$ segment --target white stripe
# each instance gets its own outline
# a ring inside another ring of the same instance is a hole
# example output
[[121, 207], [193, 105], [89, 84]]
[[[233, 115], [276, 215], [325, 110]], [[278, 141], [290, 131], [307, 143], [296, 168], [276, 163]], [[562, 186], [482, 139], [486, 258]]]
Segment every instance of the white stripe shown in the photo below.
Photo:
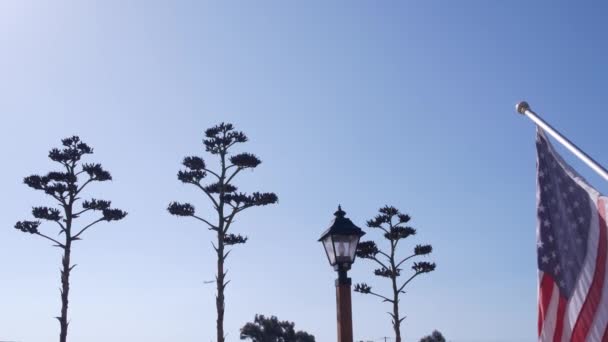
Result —
[[556, 284], [554, 284], [552, 292], [551, 298], [543, 324], [542, 330], [539, 338], [539, 342], [552, 342], [553, 340], [554, 333], [556, 322], [557, 311], [559, 302], [559, 289]]
[[597, 210], [596, 199], [590, 198], [591, 221], [587, 244], [587, 253], [583, 262], [581, 272], [572, 296], [569, 301], [566, 308], [566, 315], [564, 319], [564, 326], [568, 326], [570, 329], [564, 329], [563, 335], [566, 340], [562, 339], [562, 341], [569, 341], [570, 336], [578, 318], [580, 312], [583, 306], [593, 280], [595, 269], [599, 239], [599, 218]]
[[[593, 320], [587, 340], [590, 341], [601, 341], [605, 330], [608, 323], [608, 261], [604, 266], [605, 270], [604, 281], [601, 296], [599, 307]], [[604, 201], [608, 201], [608, 198], [602, 197]], [[606, 206], [603, 211], [606, 212]], [[607, 236], [608, 239], [608, 233]]]

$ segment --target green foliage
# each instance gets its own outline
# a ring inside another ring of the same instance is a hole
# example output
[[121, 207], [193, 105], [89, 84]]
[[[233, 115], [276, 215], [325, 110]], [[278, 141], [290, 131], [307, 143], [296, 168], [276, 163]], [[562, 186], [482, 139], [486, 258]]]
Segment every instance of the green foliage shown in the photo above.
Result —
[[436, 330], [432, 332], [432, 334], [422, 338], [419, 342], [446, 342], [446, 340], [442, 334], [438, 331]]
[[240, 339], [243, 340], [249, 339], [253, 342], [315, 342], [314, 336], [302, 331], [295, 331], [295, 325], [293, 322], [285, 321], [279, 321], [276, 316], [266, 317], [263, 315], [256, 315], [253, 323], [247, 323], [241, 329]]

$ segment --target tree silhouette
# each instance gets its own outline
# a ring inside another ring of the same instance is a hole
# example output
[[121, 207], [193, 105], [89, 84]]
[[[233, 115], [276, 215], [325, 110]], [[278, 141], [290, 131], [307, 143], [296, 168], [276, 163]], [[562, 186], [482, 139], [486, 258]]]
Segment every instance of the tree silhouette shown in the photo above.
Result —
[[446, 342], [446, 340], [442, 334], [438, 331], [436, 330], [432, 332], [432, 334], [422, 338], [420, 341], [421, 342]]
[[[90, 183], [108, 181], [112, 179], [110, 173], [102, 168], [101, 164], [80, 163], [82, 157], [93, 153], [93, 149], [83, 142], [76, 135], [62, 140], [62, 149], [54, 148], [49, 153], [49, 158], [62, 166], [61, 171], [51, 171], [44, 176], [34, 175], [24, 178], [24, 183], [33, 189], [42, 191], [54, 199], [57, 204], [58, 208], [46, 207], [33, 207], [32, 214], [36, 221], [20, 221], [15, 224], [15, 228], [25, 233], [39, 236], [53, 242], [54, 246], [63, 250], [61, 277], [61, 314], [58, 318], [60, 325], [60, 342], [65, 342], [67, 338], [68, 326], [68, 306], [70, 286], [70, 274], [76, 265], [71, 265], [72, 242], [81, 241], [83, 233], [98, 223], [104, 221], [115, 221], [123, 219], [127, 213], [119, 209], [112, 209], [110, 200], [90, 199], [82, 201], [77, 209], [77, 205], [83, 195], [83, 191]], [[39, 231], [41, 220], [50, 221], [58, 225], [59, 237], [53, 238]], [[98, 213], [97, 217], [85, 225], [76, 225], [75, 220], [88, 213]]]
[[[217, 240], [213, 247], [217, 255], [217, 269], [216, 280], [217, 294], [216, 298], [217, 320], [217, 342], [224, 342], [225, 338], [223, 325], [225, 309], [225, 299], [224, 294], [227, 283], [224, 265], [230, 250], [226, 251], [226, 247], [246, 243], [248, 238], [240, 235], [228, 233], [236, 215], [249, 208], [277, 203], [278, 199], [274, 193], [262, 193], [256, 192], [249, 194], [239, 192], [233, 181], [241, 171], [255, 168], [262, 162], [255, 155], [248, 153], [231, 154], [229, 150], [237, 144], [244, 143], [248, 140], [243, 132], [235, 131], [233, 125], [228, 123], [222, 123], [205, 131], [205, 138], [203, 142], [207, 152], [219, 157], [219, 168], [217, 172], [210, 169], [201, 157], [193, 156], [187, 157], [183, 160], [184, 170], [178, 172], [177, 177], [183, 183], [192, 185], [200, 190], [213, 206], [216, 216], [216, 220], [212, 222], [196, 214], [194, 206], [189, 203], [171, 202], [167, 210], [173, 215], [179, 216], [192, 217], [200, 221], [211, 231], [215, 231]], [[201, 182], [208, 176], [212, 176], [212, 181], [206, 185]]]
[[400, 241], [416, 234], [416, 229], [405, 225], [411, 220], [410, 216], [401, 213], [395, 207], [387, 206], [379, 209], [379, 214], [373, 219], [366, 222], [369, 228], [380, 230], [389, 244], [389, 249], [385, 252], [379, 249], [374, 241], [361, 242], [358, 246], [356, 253], [358, 257], [372, 260], [381, 267], [374, 270], [374, 274], [379, 277], [388, 278], [392, 286], [392, 296], [388, 297], [374, 292], [370, 286], [365, 283], [360, 283], [355, 285], [354, 291], [379, 297], [385, 302], [391, 303], [393, 307], [393, 312], [388, 314], [392, 317], [392, 323], [395, 334], [395, 342], [401, 342], [401, 335], [400, 326], [405, 317], [401, 318], [399, 311], [399, 295], [405, 293], [404, 289], [413, 279], [422, 274], [431, 272], [435, 270], [436, 265], [425, 261], [415, 262], [411, 268], [415, 272], [404, 282], [399, 285], [398, 280], [401, 274], [403, 264], [414, 257], [431, 254], [432, 250], [432, 245], [417, 245], [412, 254], [401, 259], [395, 254]]
[[256, 315], [253, 323], [248, 323], [241, 328], [240, 340], [251, 339], [252, 342], [315, 342], [314, 336], [302, 331], [295, 331], [294, 324], [293, 322], [285, 321], [279, 321], [275, 315], [268, 318], [262, 315]]

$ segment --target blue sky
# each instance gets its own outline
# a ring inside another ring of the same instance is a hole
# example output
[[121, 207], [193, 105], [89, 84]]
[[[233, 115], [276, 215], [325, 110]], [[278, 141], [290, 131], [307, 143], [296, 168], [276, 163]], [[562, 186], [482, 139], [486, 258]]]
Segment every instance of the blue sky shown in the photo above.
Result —
[[[53, 169], [45, 154], [64, 137], [77, 133], [96, 150], [89, 160], [102, 162], [112, 173], [115, 181], [93, 187], [90, 195], [108, 199], [131, 214], [123, 222], [96, 227], [75, 247], [70, 335], [74, 341], [213, 341], [215, 320], [214, 287], [203, 282], [214, 278], [211, 233], [196, 222], [172, 217], [164, 209], [171, 200], [193, 201], [202, 215], [209, 206], [195, 190], [179, 183], [175, 176], [184, 155], [205, 154], [200, 142], [204, 129], [222, 121], [232, 122], [251, 137], [242, 150], [258, 154], [264, 162], [255, 172], [241, 175], [241, 189], [275, 191], [281, 203], [244, 213], [233, 229], [250, 237], [250, 241], [230, 255], [226, 321], [227, 341], [237, 341], [239, 328], [257, 313], [279, 316], [314, 334], [320, 342], [335, 340], [335, 278], [317, 238], [328, 224], [339, 202], [353, 221], [362, 226], [382, 205], [391, 204], [411, 214], [419, 234], [408, 243], [433, 243], [438, 270], [412, 284], [402, 303], [405, 341], [413, 341], [437, 328], [453, 341], [535, 341], [536, 331], [535, 179], [534, 126], [514, 112], [515, 103], [523, 99], [598, 160], [608, 163], [603, 137], [608, 120], [605, 114], [608, 73], [607, 5], [544, 1], [378, 2], [153, 2], [34, 2], [8, 0], [0, 3], [0, 151], [4, 161], [0, 173], [0, 276], [0, 340], [47, 341], [57, 338], [58, 324], [52, 317], [59, 315], [59, 252], [44, 241], [13, 230], [13, 222], [28, 217], [31, 206], [49, 203], [44, 197], [21, 184], [23, 176]], [[352, 293], [355, 339], [368, 339], [392, 335], [387, 308], [373, 297]], [[381, 291], [389, 284], [372, 278], [373, 264], [358, 259], [350, 274], [354, 282], [366, 281]], [[565, 158], [604, 193], [607, 184], [567, 153]]]

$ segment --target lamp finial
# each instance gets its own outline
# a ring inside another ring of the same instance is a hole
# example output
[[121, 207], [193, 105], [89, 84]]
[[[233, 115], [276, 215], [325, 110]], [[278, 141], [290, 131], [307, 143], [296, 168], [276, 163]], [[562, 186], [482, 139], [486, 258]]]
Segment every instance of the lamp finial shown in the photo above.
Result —
[[333, 214], [338, 218], [344, 218], [346, 213], [342, 209], [340, 204], [338, 207], [338, 210]]

